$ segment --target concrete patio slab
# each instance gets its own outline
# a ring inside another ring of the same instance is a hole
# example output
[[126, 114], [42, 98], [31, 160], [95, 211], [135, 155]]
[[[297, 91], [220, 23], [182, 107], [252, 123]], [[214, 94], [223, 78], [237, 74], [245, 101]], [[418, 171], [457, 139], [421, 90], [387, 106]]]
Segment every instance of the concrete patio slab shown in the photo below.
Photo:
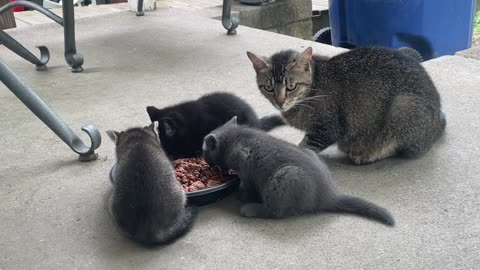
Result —
[[[233, 196], [201, 209], [198, 220], [191, 233], [174, 244], [156, 249], [144, 249], [122, 237], [116, 229], [106, 210], [104, 199], [110, 187], [108, 172], [114, 161], [114, 147], [103, 131], [148, 124], [146, 105], [165, 106], [215, 91], [229, 91], [242, 96], [262, 115], [273, 113], [275, 109], [256, 90], [253, 70], [245, 54], [247, 49], [264, 55], [285, 48], [302, 49], [311, 44], [317, 53], [332, 55], [342, 50], [260, 30], [238, 27], [238, 36], [226, 36], [220, 22], [171, 9], [160, 9], [141, 18], [125, 12], [105, 17], [88, 18], [77, 20], [77, 48], [85, 57], [85, 72], [73, 75], [63, 61], [63, 30], [56, 24], [40, 25], [8, 32], [29, 48], [42, 44], [48, 46], [52, 54], [48, 71], [36, 72], [33, 66], [0, 46], [0, 54], [71, 126], [80, 132], [80, 125], [94, 123], [101, 131], [105, 140], [99, 150], [100, 160], [90, 163], [79, 163], [70, 149], [26, 109], [4, 86], [0, 84], [0, 232], [0, 269], [438, 269], [477, 269], [480, 264], [480, 166], [478, 161], [480, 150], [480, 61], [459, 56], [445, 57], [425, 63], [441, 93], [448, 123], [446, 134], [425, 157], [415, 160], [390, 159], [370, 166], [353, 166], [333, 147], [324, 154], [342, 190], [371, 200], [389, 209], [395, 216], [397, 224], [393, 229], [354, 216], [326, 214], [277, 221], [246, 219], [239, 216], [239, 204]], [[281, 128], [273, 134], [292, 142], [298, 142], [303, 134], [291, 128]]]
[[480, 46], [476, 46], [459, 52], [456, 54], [465, 57], [474, 59], [479, 60], [480, 60]]

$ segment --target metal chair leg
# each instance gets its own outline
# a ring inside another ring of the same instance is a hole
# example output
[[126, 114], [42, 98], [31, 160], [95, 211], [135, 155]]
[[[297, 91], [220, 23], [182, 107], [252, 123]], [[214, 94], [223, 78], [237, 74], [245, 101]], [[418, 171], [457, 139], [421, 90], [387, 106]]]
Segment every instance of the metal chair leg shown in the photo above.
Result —
[[136, 0], [138, 1], [137, 4], [137, 9], [136, 16], [144, 16], [143, 4], [143, 0]]
[[[65, 49], [65, 58], [67, 62], [72, 68], [72, 72], [79, 72], [83, 71], [82, 65], [84, 61], [83, 56], [76, 52], [75, 40], [74, 15], [74, 7], [73, 0], [66, 0], [62, 2], [63, 18], [35, 3], [23, 0], [19, 0], [17, 1], [8, 3], [8, 4], [0, 8], [0, 14], [16, 6], [24, 6], [37, 11], [43, 14], [64, 27]], [[11, 50], [27, 60], [33, 63], [37, 66], [37, 70], [42, 70], [47, 69], [45, 65], [49, 57], [47, 48], [43, 46], [39, 46], [41, 53], [41, 59], [37, 58], [12, 38], [5, 33], [0, 33], [0, 43], [2, 43]]]
[[48, 48], [44, 46], [36, 46], [40, 51], [40, 59], [38, 58], [27, 49], [14, 39], [6, 33], [0, 29], [0, 43], [2, 44], [15, 53], [31, 63], [36, 65], [36, 69], [39, 71], [48, 69], [46, 65], [50, 59]]
[[94, 151], [101, 145], [101, 136], [98, 130], [93, 125], [89, 125], [82, 127], [82, 130], [87, 133], [91, 141], [91, 146], [86, 146], [83, 142], [67, 124], [40, 98], [30, 86], [29, 86], [22, 80], [0, 59], [0, 80], [42, 121], [79, 156], [79, 161], [89, 161], [96, 160], [98, 156]]
[[65, 58], [67, 62], [71, 67], [73, 72], [75, 73], [83, 71], [82, 65], [84, 61], [83, 56], [76, 51], [75, 36], [75, 30], [74, 11], [73, 0], [66, 0], [62, 2], [63, 18], [64, 33], [65, 51]]
[[227, 35], [234, 35], [237, 33], [236, 28], [238, 27], [239, 23], [239, 22], [238, 18], [234, 17], [231, 16], [231, 12], [232, 4], [233, 0], [224, 0], [223, 2], [222, 19], [222, 23], [223, 27], [227, 30]]

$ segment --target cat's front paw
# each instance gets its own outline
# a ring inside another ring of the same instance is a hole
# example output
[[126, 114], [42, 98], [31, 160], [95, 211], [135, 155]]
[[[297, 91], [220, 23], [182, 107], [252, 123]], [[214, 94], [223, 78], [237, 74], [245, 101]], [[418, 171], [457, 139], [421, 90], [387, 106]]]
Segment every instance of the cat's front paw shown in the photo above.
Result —
[[326, 147], [323, 146], [316, 142], [311, 140], [309, 137], [305, 136], [299, 144], [298, 146], [302, 148], [309, 149], [315, 152], [316, 153], [323, 151]]
[[244, 217], [257, 217], [259, 214], [261, 207], [261, 205], [259, 204], [249, 203], [251, 204], [246, 204], [242, 206], [240, 210], [240, 214]]
[[373, 163], [377, 161], [378, 159], [373, 158], [368, 156], [358, 155], [354, 155], [350, 154], [349, 156], [353, 163], [357, 165], [365, 165]]

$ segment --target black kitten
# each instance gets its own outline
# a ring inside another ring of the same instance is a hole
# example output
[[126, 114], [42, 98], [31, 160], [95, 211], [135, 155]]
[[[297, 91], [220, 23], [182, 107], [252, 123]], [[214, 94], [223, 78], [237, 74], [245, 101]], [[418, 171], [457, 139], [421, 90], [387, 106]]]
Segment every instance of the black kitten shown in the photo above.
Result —
[[312, 150], [301, 148], [282, 140], [275, 138], [264, 132], [246, 127], [238, 126], [235, 117], [223, 126], [213, 131], [205, 137], [203, 146], [205, 159], [210, 164], [233, 169], [237, 172], [240, 179], [240, 198], [246, 203], [240, 210], [241, 215], [247, 217], [270, 218], [281, 218], [308, 213], [315, 213], [323, 211], [350, 213], [376, 220], [390, 226], [394, 226], [394, 219], [387, 210], [363, 199], [343, 194], [337, 190], [334, 180], [327, 167]]
[[203, 138], [211, 131], [222, 125], [236, 115], [240, 124], [268, 131], [274, 128], [285, 124], [281, 116], [277, 115], [269, 116], [259, 119], [252, 107], [239, 97], [228, 93], [219, 92], [202, 96], [198, 100], [185, 102], [161, 109], [151, 106], [146, 108], [152, 122], [159, 121], [159, 126], [158, 131], [162, 145], [169, 157], [173, 159], [192, 157], [201, 155]]

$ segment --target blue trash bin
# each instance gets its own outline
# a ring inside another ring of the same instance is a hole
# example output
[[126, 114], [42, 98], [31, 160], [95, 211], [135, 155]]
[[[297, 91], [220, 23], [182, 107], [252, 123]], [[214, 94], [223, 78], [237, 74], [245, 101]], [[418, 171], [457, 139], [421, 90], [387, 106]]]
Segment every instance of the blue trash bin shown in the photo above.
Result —
[[366, 46], [380, 46], [397, 48], [404, 47], [411, 47], [420, 52], [425, 60], [444, 55], [451, 55], [458, 51], [471, 47], [476, 0], [329, 0], [329, 7], [332, 38], [332, 45], [339, 47], [350, 48]]

